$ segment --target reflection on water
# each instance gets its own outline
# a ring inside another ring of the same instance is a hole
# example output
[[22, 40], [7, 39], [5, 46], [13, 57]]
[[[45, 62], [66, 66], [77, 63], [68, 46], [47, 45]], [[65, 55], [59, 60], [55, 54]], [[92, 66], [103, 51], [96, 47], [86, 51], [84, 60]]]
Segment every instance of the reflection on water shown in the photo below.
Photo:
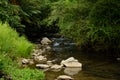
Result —
[[70, 40], [63, 38], [52, 38], [54, 41], [55, 42], [51, 45], [53, 49], [53, 53], [52, 51], [51, 53], [47, 55], [48, 59], [54, 60], [53, 59], [57, 61], [57, 63], [64, 59], [66, 59], [70, 57], [73, 57], [79, 60], [83, 65], [82, 69], [78, 68], [74, 69], [68, 68], [62, 69], [62, 70], [58, 72], [54, 71], [49, 71], [45, 72], [46, 76], [46, 80], [53, 80], [59, 76], [60, 75], [65, 75], [63, 74], [70, 75], [76, 80], [120, 80], [120, 63], [114, 62], [109, 58], [107, 58], [100, 55], [105, 53], [98, 54], [94, 53], [85, 53], [77, 49], [77, 48], [74, 43]]
[[83, 69], [81, 68], [65, 68], [64, 71], [65, 74], [72, 76], [77, 74]]

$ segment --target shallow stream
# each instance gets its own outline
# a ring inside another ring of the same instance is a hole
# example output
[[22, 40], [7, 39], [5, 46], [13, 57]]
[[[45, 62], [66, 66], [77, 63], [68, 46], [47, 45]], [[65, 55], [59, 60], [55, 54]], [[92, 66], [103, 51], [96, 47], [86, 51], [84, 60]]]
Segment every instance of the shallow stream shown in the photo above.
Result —
[[75, 45], [72, 40], [67, 39], [63, 38], [50, 38], [55, 41], [54, 42], [51, 46], [52, 48], [52, 52], [48, 54], [47, 53], [47, 58], [50, 60], [55, 60], [58, 65], [62, 59], [63, 60], [69, 58], [69, 57], [73, 57], [77, 59], [83, 64], [82, 69], [78, 68], [72, 69], [69, 68], [63, 69], [59, 71], [47, 71], [45, 72], [46, 78], [46, 80], [54, 80], [60, 75], [69, 75], [75, 79], [76, 80], [120, 80], [120, 63], [112, 60], [111, 58], [107, 58], [104, 56], [100, 54], [105, 54], [103, 53], [98, 54], [89, 52], [86, 53], [82, 51], [76, 46]]

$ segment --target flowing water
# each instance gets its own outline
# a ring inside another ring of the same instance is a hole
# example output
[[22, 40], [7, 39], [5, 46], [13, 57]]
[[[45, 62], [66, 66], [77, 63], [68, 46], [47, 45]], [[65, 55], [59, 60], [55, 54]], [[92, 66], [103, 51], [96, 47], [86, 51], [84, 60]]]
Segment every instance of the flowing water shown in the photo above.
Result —
[[113, 60], [102, 55], [100, 55], [105, 53], [102, 53], [98, 54], [89, 52], [86, 53], [82, 51], [75, 46], [75, 42], [74, 44], [71, 40], [63, 38], [53, 38], [51, 39], [55, 41], [54, 42], [51, 46], [53, 50], [52, 51], [51, 53], [47, 54], [47, 58], [50, 60], [55, 60], [57, 64], [60, 64], [60, 61], [66, 59], [70, 57], [73, 57], [77, 59], [83, 64], [82, 69], [80, 68], [76, 68], [74, 69], [70, 68], [66, 68], [59, 71], [47, 71], [45, 72], [46, 78], [46, 80], [54, 80], [60, 75], [69, 75], [75, 79], [76, 80], [120, 80], [120, 63], [118, 62], [114, 62]]

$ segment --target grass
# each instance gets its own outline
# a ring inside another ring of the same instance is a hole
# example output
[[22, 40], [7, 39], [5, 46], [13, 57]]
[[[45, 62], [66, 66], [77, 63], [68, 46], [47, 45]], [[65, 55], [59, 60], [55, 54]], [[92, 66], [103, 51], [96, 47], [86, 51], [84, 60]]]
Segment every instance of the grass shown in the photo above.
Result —
[[[0, 57], [1, 61], [0, 62], [2, 63], [2, 67], [0, 66], [2, 70], [3, 70], [6, 75], [7, 73], [7, 75], [12, 77], [12, 80], [44, 80], [44, 76], [45, 76], [43, 72], [39, 70], [35, 69], [25, 68], [20, 68], [19, 65], [18, 65], [16, 60], [13, 60], [8, 56], [4, 54], [1, 54]], [[0, 78], [0, 80], [4, 80], [4, 78]]]
[[14, 69], [16, 68], [11, 68], [13, 69], [9, 71], [12, 71], [8, 73], [12, 74], [12, 76], [13, 80], [19, 80], [17, 79], [22, 80], [44, 80], [44, 76], [43, 72], [40, 71], [36, 69], [33, 70], [33, 69], [26, 68], [22, 69], [16, 69], [18, 68]]
[[[21, 38], [19, 35], [15, 30], [11, 29], [9, 25], [6, 23], [4, 24], [0, 23], [0, 71], [1, 71], [7, 75], [12, 77], [12, 80], [44, 80], [44, 73], [41, 71], [36, 69], [24, 68], [21, 69], [19, 64], [17, 63], [19, 63], [17, 59], [19, 59], [21, 57], [28, 57], [30, 54], [34, 46], [32, 43], [31, 43], [24, 37], [22, 36]], [[0, 80], [4, 80], [4, 76], [3, 78], [0, 78]]]
[[29, 56], [29, 54], [31, 51], [33, 47], [33, 43], [32, 45], [29, 41], [26, 41], [28, 40], [24, 38], [26, 37], [19, 37], [18, 33], [14, 30], [10, 28], [8, 24], [4, 24], [0, 23], [0, 52], [3, 53], [9, 53], [11, 55], [12, 53], [12, 55], [24, 57]]

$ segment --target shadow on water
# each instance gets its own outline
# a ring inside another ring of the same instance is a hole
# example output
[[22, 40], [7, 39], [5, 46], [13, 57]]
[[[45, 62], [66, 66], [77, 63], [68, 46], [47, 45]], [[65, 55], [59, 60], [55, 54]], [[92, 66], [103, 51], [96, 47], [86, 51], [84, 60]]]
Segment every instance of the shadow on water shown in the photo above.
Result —
[[[79, 49], [78, 48], [73, 41], [68, 39], [62, 38], [52, 38], [50, 39], [54, 40], [53, 44], [51, 44], [52, 49], [53, 49], [51, 53], [46, 55], [49, 60], [54, 60], [58, 61], [56, 62], [57, 64], [61, 62], [61, 60], [68, 59], [66, 58], [73, 57], [79, 60], [83, 65], [82, 70], [77, 70], [76, 68], [77, 72], [73, 75], [71, 76], [76, 80], [120, 80], [120, 63], [118, 62], [114, 62], [112, 59], [102, 55], [102, 54], [106, 54], [104, 53], [98, 53], [88, 52], [86, 53], [82, 51]], [[60, 75], [65, 75], [63, 74], [71, 75], [65, 72], [68, 70], [63, 69], [62, 70], [57, 72], [55, 71], [49, 71], [45, 72], [46, 78], [46, 80], [55, 80], [55, 78], [56, 78]]]

